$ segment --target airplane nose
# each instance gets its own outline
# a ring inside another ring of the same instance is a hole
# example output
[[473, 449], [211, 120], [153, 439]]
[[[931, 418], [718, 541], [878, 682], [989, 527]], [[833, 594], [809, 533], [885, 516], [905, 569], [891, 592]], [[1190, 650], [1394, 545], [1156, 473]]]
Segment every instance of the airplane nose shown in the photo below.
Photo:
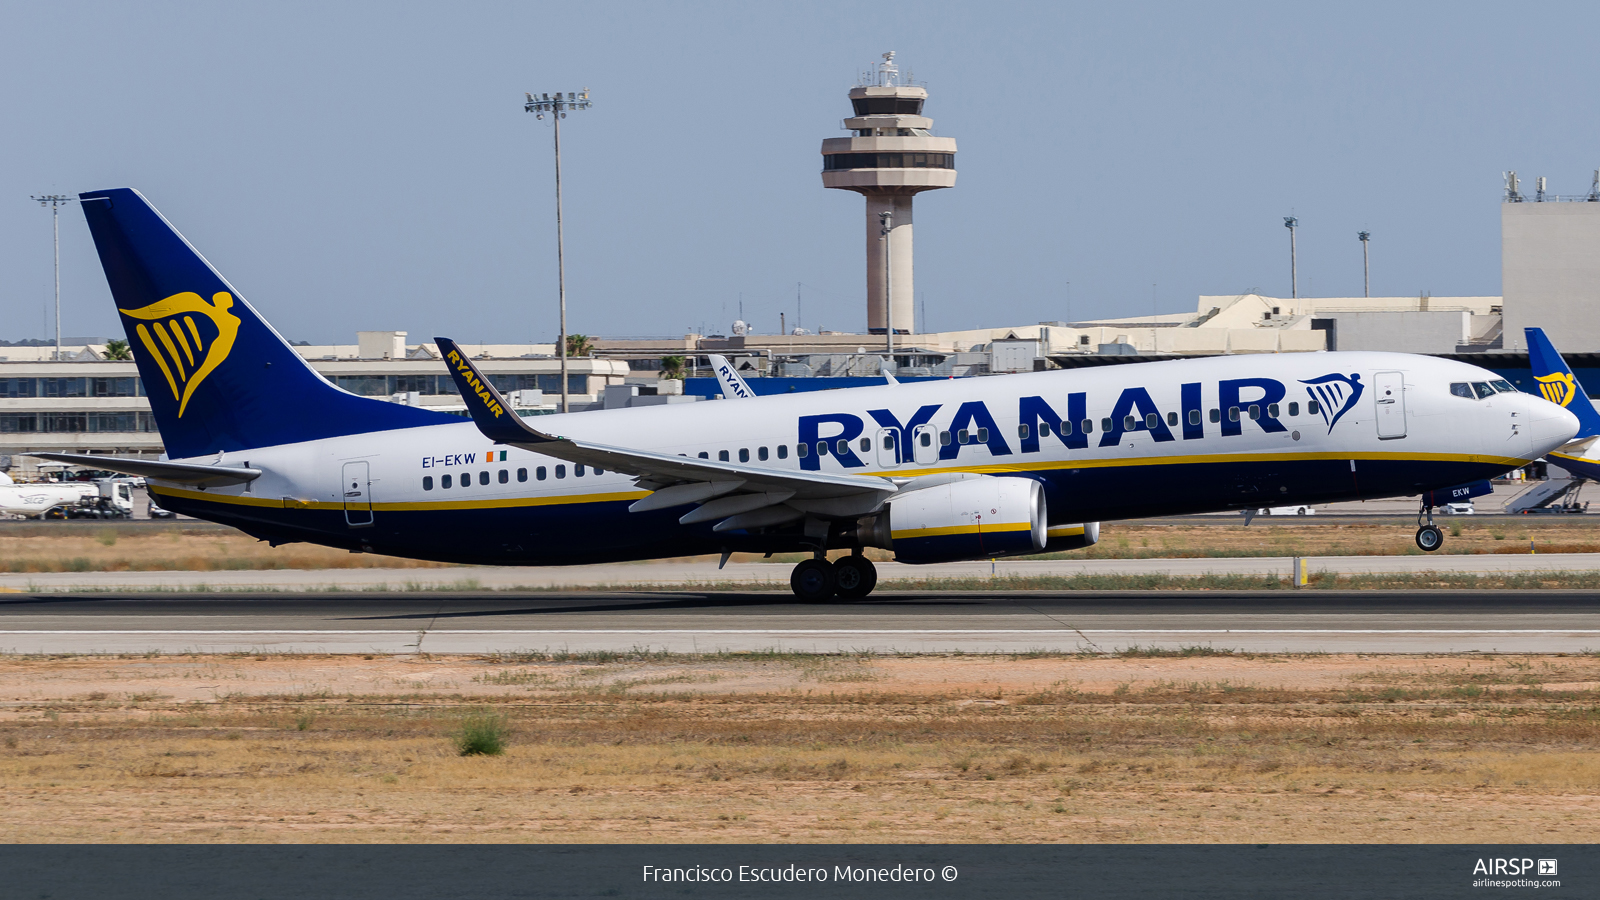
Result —
[[1558, 448], [1572, 439], [1580, 428], [1578, 417], [1565, 408], [1541, 398], [1529, 396], [1528, 425], [1532, 456], [1538, 457]]

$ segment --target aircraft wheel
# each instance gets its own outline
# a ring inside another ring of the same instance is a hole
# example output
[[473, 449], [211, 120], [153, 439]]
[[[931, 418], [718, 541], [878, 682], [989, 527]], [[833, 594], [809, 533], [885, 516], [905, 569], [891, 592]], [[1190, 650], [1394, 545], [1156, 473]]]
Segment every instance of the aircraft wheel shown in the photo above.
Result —
[[1432, 552], [1437, 550], [1442, 546], [1444, 537], [1441, 529], [1434, 525], [1427, 525], [1418, 529], [1415, 539], [1417, 546], [1425, 552]]
[[799, 563], [792, 572], [790, 581], [792, 590], [800, 601], [814, 603], [826, 601], [835, 595], [835, 576], [834, 565], [825, 560], [811, 559]]
[[860, 599], [865, 597], [876, 587], [877, 573], [874, 564], [863, 556], [852, 555], [841, 559], [833, 565], [836, 592], [841, 597], [848, 599]]

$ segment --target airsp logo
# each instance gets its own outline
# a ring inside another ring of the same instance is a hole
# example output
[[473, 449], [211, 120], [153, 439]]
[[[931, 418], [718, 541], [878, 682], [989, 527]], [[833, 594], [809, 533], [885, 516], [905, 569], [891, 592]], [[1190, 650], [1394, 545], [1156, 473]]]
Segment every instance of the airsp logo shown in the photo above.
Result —
[[[1535, 866], [1535, 860], [1528, 858], [1478, 858], [1473, 871], [1473, 875], [1524, 875]], [[1553, 876], [1557, 874], [1557, 859], [1539, 859], [1537, 863], [1538, 869], [1537, 874], [1543, 876]]]
[[129, 318], [141, 320], [134, 330], [152, 359], [162, 372], [175, 400], [180, 403], [178, 414], [181, 418], [191, 397], [202, 382], [227, 358], [233, 347], [241, 322], [230, 310], [234, 300], [228, 292], [215, 293], [210, 304], [195, 292], [182, 292], [138, 309], [118, 311]]
[[1330, 433], [1341, 417], [1352, 409], [1365, 391], [1358, 373], [1347, 375], [1334, 373], [1316, 378], [1302, 381], [1307, 387], [1307, 393], [1319, 403], [1321, 414], [1327, 424]]
[[1574, 375], [1564, 372], [1558, 372], [1543, 376], [1536, 376], [1542, 396], [1551, 402], [1556, 403], [1564, 407], [1568, 406], [1572, 400], [1575, 392]]

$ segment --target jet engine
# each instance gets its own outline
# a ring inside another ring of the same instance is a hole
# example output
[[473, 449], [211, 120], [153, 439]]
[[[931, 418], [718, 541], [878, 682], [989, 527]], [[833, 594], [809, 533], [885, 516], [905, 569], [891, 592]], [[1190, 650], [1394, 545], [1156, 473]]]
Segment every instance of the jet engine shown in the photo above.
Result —
[[863, 544], [894, 550], [897, 561], [912, 563], [934, 563], [1042, 552], [1048, 542], [1046, 502], [1042, 486], [1031, 478], [978, 476], [908, 491], [894, 496], [881, 513], [861, 521], [857, 534]]

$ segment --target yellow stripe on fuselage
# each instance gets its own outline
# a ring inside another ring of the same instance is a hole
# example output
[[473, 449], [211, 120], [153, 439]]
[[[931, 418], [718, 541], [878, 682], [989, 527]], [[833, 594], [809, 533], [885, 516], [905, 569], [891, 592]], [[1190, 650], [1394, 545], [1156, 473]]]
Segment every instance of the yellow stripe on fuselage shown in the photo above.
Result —
[[[907, 465], [903, 467], [856, 474], [903, 477], [913, 472], [920, 476], [946, 473], [1001, 474], [1077, 469], [1164, 465], [1326, 460], [1459, 462], [1515, 468], [1526, 464], [1528, 459], [1472, 454], [1368, 452], [1325, 452], [1195, 455], [1174, 457], [1144, 457], [1128, 459], [1074, 459], [942, 467]], [[372, 503], [375, 511], [432, 511], [527, 507], [633, 500], [648, 496], [650, 491], [633, 491], [461, 501], [453, 500]], [[224, 504], [265, 507], [336, 510], [345, 509], [341, 501], [304, 501], [218, 493], [152, 485], [151, 490], [160, 495]]]
[[[530, 507], [635, 500], [648, 496], [648, 491], [630, 491], [545, 497], [525, 497], [462, 501], [400, 502], [373, 502], [370, 507], [375, 511], [438, 511]], [[152, 485], [151, 490], [158, 495], [225, 504], [273, 508], [331, 510], [344, 510], [345, 504], [339, 501], [302, 500], [294, 498], [268, 498], [243, 495], [232, 495]]]
[[979, 525], [975, 524], [934, 528], [901, 530], [892, 530], [891, 535], [896, 540], [965, 534], [1009, 532], [1030, 530], [1031, 526], [1029, 522], [988, 524]]

